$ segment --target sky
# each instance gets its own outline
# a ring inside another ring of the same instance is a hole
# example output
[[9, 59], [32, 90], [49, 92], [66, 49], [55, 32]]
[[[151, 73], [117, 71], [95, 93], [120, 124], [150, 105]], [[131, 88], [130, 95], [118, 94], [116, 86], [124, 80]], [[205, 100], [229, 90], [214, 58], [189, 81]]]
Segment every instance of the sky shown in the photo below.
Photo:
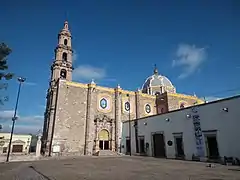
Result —
[[[74, 81], [89, 83], [93, 78], [98, 85], [112, 87], [116, 87], [118, 83], [123, 89], [134, 90], [141, 87], [147, 77], [152, 75], [154, 64], [157, 64], [159, 73], [169, 78], [179, 93], [193, 95], [194, 93], [199, 97], [205, 97], [210, 100], [240, 94], [240, 50], [240, 0], [205, 0], [199, 1], [185, 0], [181, 1], [175, 0], [168, 1], [158, 0], [119, 0], [57, 1], [40, 0], [32, 1], [28, 0], [20, 1], [9, 0], [1, 2], [0, 21], [0, 42], [4, 42], [12, 49], [12, 53], [8, 56], [9, 71], [14, 72], [16, 76], [22, 76], [27, 79], [21, 89], [18, 111], [18, 118], [15, 129], [15, 133], [35, 133], [42, 129], [44, 110], [45, 112], [46, 95], [50, 74], [50, 69], [54, 56], [54, 49], [57, 44], [57, 35], [62, 28], [65, 20], [67, 20], [73, 37], [72, 42], [74, 53]], [[0, 93], [9, 96], [9, 101], [0, 107], [0, 123], [3, 127], [3, 131], [9, 131], [11, 127], [11, 119], [16, 100], [18, 84], [17, 79], [9, 80], [8, 88]]]

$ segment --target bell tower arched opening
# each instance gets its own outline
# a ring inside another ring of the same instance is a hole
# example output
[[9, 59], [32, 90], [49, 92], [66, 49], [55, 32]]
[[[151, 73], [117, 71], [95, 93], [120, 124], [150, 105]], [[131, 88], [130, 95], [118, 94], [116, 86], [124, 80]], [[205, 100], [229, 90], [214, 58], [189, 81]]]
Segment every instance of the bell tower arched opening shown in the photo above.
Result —
[[67, 45], [68, 43], [67, 39], [64, 39], [64, 45]]
[[65, 79], [66, 79], [67, 75], [67, 71], [64, 69], [63, 68], [60, 72], [60, 78]]
[[63, 52], [62, 56], [62, 60], [65, 61], [67, 61], [67, 53], [65, 52]]
[[109, 133], [106, 129], [102, 129], [99, 133], [98, 135], [99, 143], [99, 149], [102, 150], [109, 150], [110, 148], [110, 142]]

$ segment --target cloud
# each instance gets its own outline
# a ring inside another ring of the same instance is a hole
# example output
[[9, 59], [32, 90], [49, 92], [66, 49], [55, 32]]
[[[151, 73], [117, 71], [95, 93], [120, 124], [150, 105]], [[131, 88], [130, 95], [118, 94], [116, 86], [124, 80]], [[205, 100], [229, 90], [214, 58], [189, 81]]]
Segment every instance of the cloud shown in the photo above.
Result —
[[11, 120], [14, 114], [14, 111], [12, 110], [6, 110], [4, 111], [0, 111], [0, 120]]
[[106, 73], [105, 69], [101, 68], [94, 67], [89, 65], [82, 65], [78, 66], [78, 67], [74, 69], [73, 74], [73, 79], [80, 80], [89, 80], [93, 79], [97, 80], [102, 79], [106, 77]]
[[[42, 131], [42, 127], [41, 126], [31, 125], [20, 125], [16, 123], [15, 125], [14, 132], [16, 134], [38, 134], [40, 130], [41, 131]], [[11, 125], [9, 124], [5, 124], [1, 125], [3, 126], [2, 132], [11, 132]]]
[[[14, 132], [17, 133], [21, 133], [25, 134], [32, 133], [36, 133], [40, 130], [42, 130], [43, 125], [43, 121], [44, 117], [42, 116], [37, 115], [27, 116], [21, 116], [17, 115], [18, 118], [15, 125], [16, 125], [15, 128]], [[2, 131], [5, 132], [10, 132], [12, 124], [12, 121], [11, 121], [14, 114], [14, 111], [10, 110], [6, 110], [4, 111], [0, 111], [0, 124], [1, 124], [3, 128]]]
[[183, 71], [179, 76], [180, 79], [185, 78], [197, 71], [199, 71], [199, 68], [202, 63], [206, 60], [207, 56], [206, 48], [198, 48], [194, 45], [184, 44], [180, 44], [176, 52], [176, 60], [173, 60], [172, 65], [174, 67], [182, 67], [183, 69]]

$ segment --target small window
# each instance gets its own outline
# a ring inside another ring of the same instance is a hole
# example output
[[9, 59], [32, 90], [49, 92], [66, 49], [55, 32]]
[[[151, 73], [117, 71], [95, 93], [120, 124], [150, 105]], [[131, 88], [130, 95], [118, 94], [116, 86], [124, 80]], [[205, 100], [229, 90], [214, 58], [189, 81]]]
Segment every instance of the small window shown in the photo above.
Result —
[[7, 147], [3, 147], [3, 153], [7, 153]]
[[62, 69], [60, 73], [60, 78], [65, 79], [66, 79], [67, 73], [68, 72], [64, 69]]
[[64, 39], [64, 45], [67, 45], [68, 43], [67, 39]]
[[62, 55], [62, 59], [63, 61], [67, 61], [67, 53], [65, 51]]

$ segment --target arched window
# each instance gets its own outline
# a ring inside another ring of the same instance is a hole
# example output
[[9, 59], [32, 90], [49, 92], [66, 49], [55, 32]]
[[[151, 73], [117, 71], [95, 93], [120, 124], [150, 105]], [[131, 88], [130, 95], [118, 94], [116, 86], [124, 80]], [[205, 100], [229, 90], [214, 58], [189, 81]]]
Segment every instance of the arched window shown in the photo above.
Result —
[[65, 51], [62, 55], [62, 59], [63, 61], [67, 61], [67, 53]]
[[161, 108], [161, 113], [164, 113], [164, 108]]
[[60, 78], [65, 79], [66, 79], [67, 75], [67, 71], [64, 69], [63, 68], [60, 72]]
[[64, 45], [67, 45], [68, 42], [67, 39], [64, 39]]
[[180, 104], [180, 109], [181, 109], [185, 108], [185, 104], [183, 103]]

